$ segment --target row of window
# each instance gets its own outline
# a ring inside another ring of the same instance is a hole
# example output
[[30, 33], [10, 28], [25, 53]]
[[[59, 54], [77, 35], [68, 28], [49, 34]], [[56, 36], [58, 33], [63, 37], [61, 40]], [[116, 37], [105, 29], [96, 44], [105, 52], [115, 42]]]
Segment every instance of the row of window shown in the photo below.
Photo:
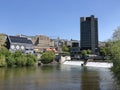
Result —
[[17, 45], [15, 46], [16, 45], [11, 45], [11, 49], [15, 49], [19, 50], [20, 49], [24, 50], [25, 48], [22, 44], [22, 46]]

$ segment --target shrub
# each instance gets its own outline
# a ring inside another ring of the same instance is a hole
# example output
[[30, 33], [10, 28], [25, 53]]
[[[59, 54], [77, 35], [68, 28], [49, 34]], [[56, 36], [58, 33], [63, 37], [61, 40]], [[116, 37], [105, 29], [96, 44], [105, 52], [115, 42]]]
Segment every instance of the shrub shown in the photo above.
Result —
[[0, 53], [4, 55], [6, 56], [4, 57], [8, 57], [11, 53], [9, 50], [3, 47], [3, 48], [0, 49]]
[[16, 52], [12, 54], [14, 55], [12, 55], [15, 61], [15, 65], [18, 66], [25, 66], [27, 61], [27, 57], [26, 59], [25, 55], [23, 55], [21, 51], [16, 51]]
[[37, 60], [36, 56], [31, 54], [24, 54], [20, 51], [16, 51], [15, 53], [11, 53], [6, 49], [2, 50], [4, 51], [0, 50], [0, 67], [5, 66], [11, 67], [14, 66], [30, 66], [34, 65]]
[[15, 64], [18, 66], [26, 66], [27, 60], [26, 56], [25, 55], [21, 55], [15, 58], [16, 62]]
[[17, 52], [13, 53], [14, 58], [21, 56], [22, 56], [22, 52], [20, 51], [15, 51]]
[[15, 59], [11, 53], [10, 55], [6, 57], [6, 60], [7, 66], [11, 67], [15, 65], [16, 62]]
[[41, 57], [41, 61], [43, 64], [47, 64], [53, 62], [53, 61], [55, 58], [55, 54], [52, 52], [45, 52]]
[[29, 54], [26, 55], [27, 59], [26, 65], [29, 66], [34, 65], [37, 60], [36, 56]]
[[5, 56], [4, 55], [0, 53], [0, 67], [2, 67], [6, 66]]

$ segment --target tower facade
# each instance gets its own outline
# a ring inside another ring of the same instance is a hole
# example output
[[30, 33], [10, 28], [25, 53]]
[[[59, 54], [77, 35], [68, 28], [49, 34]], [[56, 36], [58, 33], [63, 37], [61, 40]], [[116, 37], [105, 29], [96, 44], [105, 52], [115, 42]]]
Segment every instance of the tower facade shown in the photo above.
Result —
[[80, 38], [81, 50], [86, 50], [90, 49], [92, 52], [92, 54], [97, 54], [98, 50], [98, 18], [95, 18], [94, 15], [89, 16], [91, 17], [81, 17], [80, 20]]

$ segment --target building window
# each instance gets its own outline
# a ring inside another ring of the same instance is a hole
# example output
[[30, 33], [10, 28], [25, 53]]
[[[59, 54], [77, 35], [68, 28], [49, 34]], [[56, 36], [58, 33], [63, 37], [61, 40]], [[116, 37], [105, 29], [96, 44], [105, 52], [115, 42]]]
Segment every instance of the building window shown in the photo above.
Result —
[[16, 49], [18, 50], [20, 48], [17, 44]]
[[21, 49], [24, 50], [24, 46], [21, 46]]
[[15, 49], [15, 46], [13, 45], [11, 45], [11, 49]]

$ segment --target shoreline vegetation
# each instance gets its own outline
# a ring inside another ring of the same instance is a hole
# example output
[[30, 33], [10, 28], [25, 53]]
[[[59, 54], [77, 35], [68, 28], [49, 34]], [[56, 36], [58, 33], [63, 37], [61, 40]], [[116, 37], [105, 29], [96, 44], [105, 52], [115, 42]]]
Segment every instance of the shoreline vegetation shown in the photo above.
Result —
[[[0, 50], [0, 67], [21, 67], [28, 66], [32, 66], [36, 65], [39, 59], [36, 58], [38, 57], [34, 54], [27, 54], [20, 52], [22, 51], [17, 51], [13, 53], [12, 53], [7, 49], [4, 47], [3, 46]], [[55, 53], [51, 51], [47, 51], [49, 52], [44, 52], [41, 57], [40, 60], [41, 63], [47, 65], [45, 64], [49, 64], [53, 62], [54, 62], [55, 58]]]
[[115, 76], [119, 79], [120, 79], [120, 41], [116, 41], [112, 42], [110, 46], [111, 58], [113, 63], [113, 67], [111, 69], [114, 73]]
[[20, 67], [27, 66], [31, 66], [35, 65], [35, 64], [37, 61], [37, 59], [35, 55], [29, 54], [24, 54], [20, 51], [15, 51], [17, 52], [12, 53], [5, 48], [2, 48], [0, 51], [0, 67]]
[[112, 60], [113, 64], [113, 67], [111, 69], [113, 72], [116, 78], [117, 77], [119, 81], [120, 79], [120, 27], [118, 27], [114, 32], [111, 40], [108, 41], [106, 47], [105, 48], [107, 52], [106, 55], [110, 57], [109, 58]]

